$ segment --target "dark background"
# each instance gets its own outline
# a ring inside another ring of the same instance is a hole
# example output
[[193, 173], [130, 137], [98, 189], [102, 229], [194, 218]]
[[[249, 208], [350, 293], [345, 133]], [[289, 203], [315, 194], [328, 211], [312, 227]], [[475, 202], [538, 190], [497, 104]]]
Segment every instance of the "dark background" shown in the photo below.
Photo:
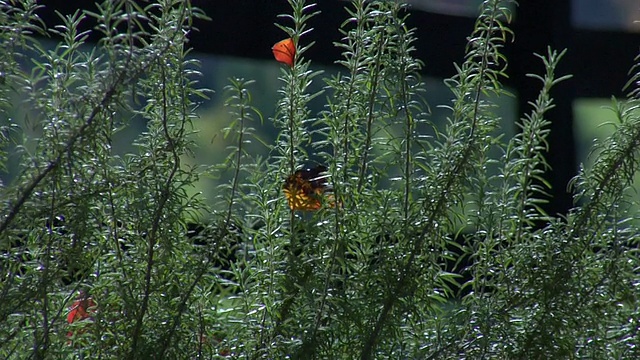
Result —
[[[518, 115], [530, 110], [529, 101], [536, 98], [540, 87], [535, 80], [526, 77], [526, 73], [542, 73], [542, 64], [532, 53], [546, 54], [548, 46], [556, 50], [569, 49], [557, 72], [559, 75], [573, 74], [573, 78], [556, 86], [552, 94], [557, 105], [547, 115], [552, 124], [547, 160], [552, 169], [548, 171], [547, 178], [551, 184], [552, 199], [545, 209], [550, 214], [566, 214], [573, 204], [572, 196], [567, 190], [567, 183], [577, 172], [575, 143], [573, 131], [573, 100], [579, 98], [621, 96], [640, 43], [640, 34], [622, 31], [577, 29], [571, 24], [571, 1], [537, 0], [521, 1], [516, 11], [513, 27], [516, 39], [504, 49], [509, 61], [508, 75], [505, 84], [515, 90], [518, 100]], [[272, 24], [276, 22], [287, 23], [276, 15], [291, 12], [285, 0], [235, 0], [229, 1], [193, 0], [194, 5], [202, 9], [212, 21], [197, 20], [194, 25], [200, 30], [191, 34], [191, 44], [196, 51], [209, 54], [234, 56], [258, 59], [271, 59], [271, 46], [283, 38], [283, 32]], [[453, 63], [462, 61], [467, 37], [472, 31], [475, 19], [410, 10], [407, 27], [416, 27], [416, 57], [425, 61], [424, 75], [445, 78], [454, 73]], [[340, 56], [340, 52], [332, 43], [340, 39], [338, 28], [347, 16], [344, 8], [348, 3], [335, 0], [318, 1], [316, 9], [322, 12], [308, 23], [315, 30], [305, 39], [317, 43], [304, 55], [319, 64], [332, 65]], [[92, 1], [48, 0], [39, 14], [49, 28], [61, 22], [55, 10], [64, 15], [72, 14], [80, 7], [91, 10], [95, 9]], [[93, 26], [88, 19], [81, 24], [88, 30]]]

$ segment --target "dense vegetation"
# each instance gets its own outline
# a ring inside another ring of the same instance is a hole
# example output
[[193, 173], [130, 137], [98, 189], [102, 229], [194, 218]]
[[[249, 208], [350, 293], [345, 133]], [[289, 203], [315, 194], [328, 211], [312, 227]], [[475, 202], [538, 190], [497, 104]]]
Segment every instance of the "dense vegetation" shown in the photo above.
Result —
[[[559, 359], [563, 358], [628, 359], [640, 357], [638, 330], [638, 228], [629, 206], [637, 201], [631, 181], [640, 164], [639, 67], [632, 69], [627, 99], [612, 100], [615, 134], [595, 146], [593, 168], [583, 169], [571, 184], [576, 207], [567, 215], [545, 214], [540, 205], [548, 200], [544, 169], [553, 86], [569, 77], [554, 71], [563, 54], [562, 48], [537, 55], [546, 72], [537, 75], [541, 92], [518, 122], [518, 133], [511, 138], [502, 138], [496, 100], [508, 94], [501, 83], [509, 60], [502, 52], [505, 42], [514, 40], [510, 27], [512, 1], [486, 0], [468, 42], [466, 54], [446, 83], [452, 93], [449, 104], [427, 104], [419, 74], [423, 64], [412, 57], [415, 35], [405, 25], [406, 13], [401, 2], [352, 0], [343, 27], [341, 73], [326, 78], [305, 59], [307, 20], [318, 15], [312, 2], [289, 0], [292, 12], [281, 19], [283, 35], [297, 45], [293, 66], [283, 66], [276, 114], [268, 119], [280, 132], [264, 153], [248, 152], [247, 143], [258, 140], [261, 112], [252, 106], [251, 80], [238, 78], [230, 80], [227, 105], [234, 118], [222, 135], [234, 143], [225, 161], [212, 169], [184, 165], [195, 148], [193, 119], [208, 90], [199, 88], [197, 61], [189, 57], [188, 39], [194, 18], [206, 17], [188, 1], [160, 0], [153, 2], [103, 1], [96, 13], [82, 12], [61, 18], [61, 25], [48, 29], [38, 20], [35, 0], [0, 1], [0, 171], [16, 160], [19, 168], [13, 181], [0, 186], [0, 358], [163, 358], [432, 359]], [[283, 181], [315, 161], [324, 165], [322, 190], [315, 193], [310, 211], [291, 210], [283, 193]], [[198, 177], [218, 171], [233, 175], [231, 182], [221, 185], [213, 206], [191, 190]], [[132, 144], [137, 150], [119, 156], [112, 141], [136, 121], [147, 126]], [[94, 19], [101, 41], [86, 47], [88, 33], [77, 30], [84, 18]], [[56, 33], [62, 39], [54, 49], [45, 49], [34, 35]], [[446, 126], [437, 125], [429, 110], [436, 106], [447, 108]], [[307, 104], [318, 97], [327, 99], [323, 110], [314, 114]], [[309, 93], [312, 81], [325, 85], [323, 93]]]

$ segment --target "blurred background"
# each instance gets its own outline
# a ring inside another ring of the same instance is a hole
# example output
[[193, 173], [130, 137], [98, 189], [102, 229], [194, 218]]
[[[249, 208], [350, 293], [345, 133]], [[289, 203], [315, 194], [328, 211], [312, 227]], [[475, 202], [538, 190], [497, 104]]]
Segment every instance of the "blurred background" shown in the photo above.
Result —
[[[509, 62], [507, 88], [514, 96], [497, 99], [503, 121], [502, 127], [507, 136], [515, 132], [514, 121], [530, 109], [527, 102], [535, 99], [540, 87], [536, 81], [526, 77], [526, 73], [542, 73], [542, 64], [532, 53], [544, 54], [548, 45], [557, 50], [569, 49], [559, 69], [558, 75], [573, 74], [574, 78], [558, 86], [552, 93], [558, 106], [547, 115], [553, 123], [548, 160], [552, 168], [547, 175], [553, 188], [551, 192], [554, 197], [545, 210], [551, 214], [564, 213], [573, 205], [571, 195], [567, 190], [567, 184], [582, 164], [589, 165], [589, 150], [594, 140], [609, 135], [614, 128], [600, 125], [614, 120], [613, 112], [605, 108], [611, 104], [610, 96], [624, 97], [623, 89], [640, 44], [640, 3], [636, 0], [574, 0], [570, 1], [538, 0], [522, 2], [515, 10], [513, 27], [516, 39], [505, 48]], [[182, 159], [186, 163], [205, 166], [220, 164], [230, 143], [219, 132], [232, 121], [224, 104], [227, 95], [224, 90], [229, 78], [255, 79], [255, 83], [250, 87], [254, 106], [261, 112], [263, 119], [252, 124], [258, 136], [267, 144], [272, 143], [276, 135], [272, 122], [283, 65], [276, 62], [271, 55], [271, 45], [287, 36], [274, 23], [289, 24], [277, 15], [291, 12], [285, 0], [247, 0], [225, 1], [194, 0], [193, 5], [202, 8], [212, 21], [196, 21], [195, 26], [200, 30], [191, 35], [192, 56], [200, 60], [203, 77], [199, 79], [201, 87], [213, 89], [210, 99], [200, 103], [196, 122], [198, 148], [194, 157]], [[410, 0], [408, 27], [416, 29], [415, 56], [425, 63], [422, 74], [426, 87], [426, 99], [431, 107], [433, 123], [443, 123], [446, 113], [436, 106], [449, 103], [451, 96], [442, 80], [454, 74], [453, 62], [462, 62], [466, 39], [472, 30], [481, 0]], [[340, 40], [338, 29], [348, 16], [344, 9], [348, 2], [337, 0], [322, 0], [315, 6], [321, 13], [309, 21], [313, 31], [302, 39], [302, 44], [316, 43], [305, 55], [313, 70], [324, 70], [324, 74], [316, 79], [311, 90], [320, 90], [324, 85], [322, 79], [342, 70], [334, 63], [342, 56], [333, 43]], [[78, 9], [94, 10], [93, 1], [48, 0], [39, 14], [50, 29], [61, 21], [55, 10], [64, 15], [74, 13]], [[144, 122], [133, 119], [131, 126], [118, 137], [113, 149], [120, 154], [136, 151], [130, 144], [144, 128]], [[229, 179], [223, 174], [201, 178], [193, 192], [201, 192], [215, 209], [216, 185]], [[38, 137], [37, 126], [30, 124], [28, 110], [18, 108], [11, 118], [26, 125], [25, 136]], [[16, 174], [18, 158], [10, 156], [9, 171], [0, 175], [6, 185]], [[311, 103], [312, 113], [316, 114], [323, 110], [325, 96], [320, 96]], [[255, 140], [248, 151], [267, 155], [267, 148]], [[57, 38], [41, 39], [46, 45], [53, 47]], [[89, 30], [92, 25], [88, 19], [81, 24]]]

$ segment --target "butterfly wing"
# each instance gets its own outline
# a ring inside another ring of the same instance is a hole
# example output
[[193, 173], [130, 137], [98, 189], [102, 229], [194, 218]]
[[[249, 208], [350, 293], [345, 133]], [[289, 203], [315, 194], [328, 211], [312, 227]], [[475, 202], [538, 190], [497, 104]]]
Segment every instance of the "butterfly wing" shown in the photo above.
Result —
[[291, 38], [287, 38], [276, 43], [272, 48], [273, 54], [276, 60], [289, 66], [289, 67], [293, 67], [295, 58], [295, 46], [293, 41]]
[[284, 186], [284, 192], [291, 210], [311, 211], [318, 210], [321, 206], [321, 202], [317, 195], [317, 191], [313, 186], [309, 180], [302, 177], [299, 171], [288, 177]]
[[81, 292], [79, 297], [74, 301], [67, 316], [67, 320], [69, 324], [73, 323], [77, 320], [83, 320], [90, 317], [90, 313], [95, 310], [96, 304], [92, 298], [85, 295], [85, 293]]
[[319, 210], [322, 206], [322, 196], [327, 188], [327, 182], [328, 174], [323, 174], [327, 168], [323, 166], [318, 166], [314, 168], [299, 170], [287, 178], [283, 187], [284, 192], [291, 210], [310, 211]]

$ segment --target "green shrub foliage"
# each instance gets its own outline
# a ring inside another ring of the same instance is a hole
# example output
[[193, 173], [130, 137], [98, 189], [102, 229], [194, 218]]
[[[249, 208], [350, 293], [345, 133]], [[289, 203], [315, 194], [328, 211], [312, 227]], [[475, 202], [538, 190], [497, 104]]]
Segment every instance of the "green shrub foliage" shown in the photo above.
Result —
[[[226, 90], [226, 106], [233, 118], [222, 133], [233, 145], [217, 170], [230, 174], [233, 181], [220, 185], [214, 209], [190, 189], [209, 169], [184, 164], [195, 148], [193, 119], [208, 90], [199, 88], [197, 62], [189, 56], [188, 39], [194, 19], [207, 17], [188, 1], [160, 0], [154, 2], [102, 1], [95, 13], [86, 11], [60, 17], [60, 25], [46, 29], [36, 14], [45, 1], [0, 1], [0, 117], [0, 170], [16, 174], [0, 188], [0, 358], [214, 359], [219, 358], [266, 359], [485, 359], [638, 358], [638, 229], [630, 206], [637, 202], [632, 181], [639, 165], [638, 67], [632, 68], [627, 99], [612, 100], [615, 134], [596, 144], [593, 167], [581, 170], [570, 186], [575, 195], [575, 208], [567, 215], [546, 214], [540, 205], [549, 200], [545, 158], [553, 87], [570, 76], [554, 74], [564, 50], [537, 55], [545, 73], [530, 76], [539, 80], [540, 94], [517, 122], [517, 134], [503, 138], [496, 99], [509, 95], [502, 83], [509, 60], [503, 53], [504, 44], [515, 40], [510, 28], [512, 1], [485, 0], [454, 75], [445, 81], [452, 101], [436, 105], [447, 110], [446, 122], [433, 119], [419, 73], [425, 65], [413, 56], [415, 40], [404, 4], [394, 1], [345, 1], [349, 16], [342, 25], [340, 73], [325, 77], [306, 57], [308, 20], [319, 14], [315, 5], [304, 0], [289, 0], [291, 10], [277, 26], [296, 43], [295, 65], [282, 67], [276, 112], [269, 120], [279, 133], [267, 152], [253, 153], [246, 144], [258, 140], [262, 113], [252, 105], [251, 80], [232, 78]], [[326, 166], [327, 186], [318, 211], [291, 211], [282, 191], [284, 179], [314, 161]], [[136, 123], [146, 129], [131, 142], [135, 150], [124, 155], [112, 146], [115, 138]], [[87, 45], [88, 31], [79, 30], [81, 21], [94, 19], [100, 42]], [[49, 49], [39, 42], [45, 34], [55, 34], [58, 44]], [[314, 113], [308, 103], [325, 98], [324, 110]], [[194, 225], [191, 221], [204, 213], [211, 223]], [[309, 91], [311, 83], [322, 83], [323, 92]], [[466, 277], [451, 271], [463, 267]]]

